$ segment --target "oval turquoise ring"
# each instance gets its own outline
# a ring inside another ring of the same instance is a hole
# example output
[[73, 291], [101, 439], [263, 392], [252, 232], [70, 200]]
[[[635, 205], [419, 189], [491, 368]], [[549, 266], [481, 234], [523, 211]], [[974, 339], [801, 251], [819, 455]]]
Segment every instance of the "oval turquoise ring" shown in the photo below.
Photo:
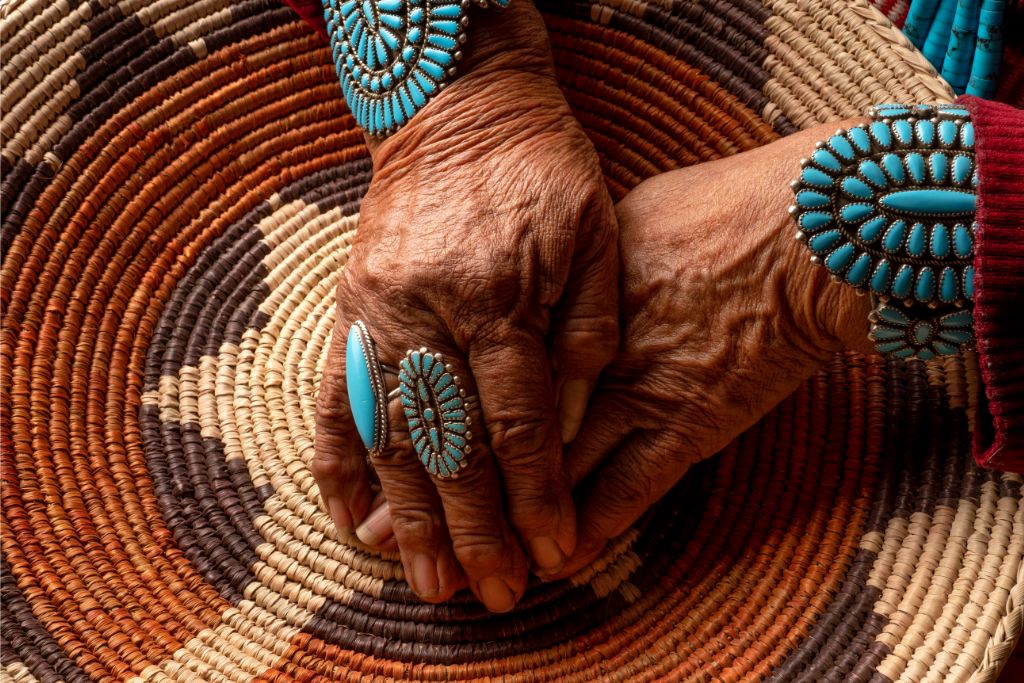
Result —
[[467, 463], [467, 457], [471, 451], [472, 432], [468, 429], [472, 422], [469, 412], [476, 402], [476, 398], [467, 398], [459, 376], [454, 374], [452, 366], [445, 363], [442, 355], [422, 348], [416, 351], [410, 350], [399, 364], [399, 392], [410, 435], [418, 458], [430, 474], [441, 479], [454, 478]]
[[388, 427], [387, 408], [387, 391], [384, 383], [382, 369], [377, 357], [375, 345], [363, 321], [357, 321], [350, 327], [346, 349], [346, 381], [350, 407], [359, 435], [371, 456], [379, 455], [387, 440]]

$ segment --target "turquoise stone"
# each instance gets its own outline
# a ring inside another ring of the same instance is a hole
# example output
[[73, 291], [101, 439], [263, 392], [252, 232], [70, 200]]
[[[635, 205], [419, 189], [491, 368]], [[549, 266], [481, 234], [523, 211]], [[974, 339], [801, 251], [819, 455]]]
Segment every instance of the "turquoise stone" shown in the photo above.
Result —
[[864, 199], [868, 199], [872, 197], [874, 193], [870, 187], [862, 181], [854, 177], [845, 177], [842, 183], [843, 190], [849, 195], [855, 198]]
[[915, 189], [894, 192], [881, 198], [880, 203], [884, 207], [903, 212], [919, 214], [961, 214], [974, 213], [976, 206], [976, 197], [973, 193], [955, 190], [935, 189]]
[[873, 206], [866, 204], [848, 204], [842, 208], [840, 214], [844, 221], [851, 222], [855, 222], [862, 219], [873, 212]]
[[808, 241], [808, 247], [814, 252], [820, 254], [827, 252], [833, 248], [842, 238], [842, 233], [838, 230], [828, 230], [811, 237]]
[[[428, 380], [431, 384], [435, 384], [441, 376], [445, 371], [444, 364], [439, 362], [435, 362], [430, 370], [430, 374], [428, 376]], [[423, 372], [426, 373], [426, 370]]]
[[[427, 421], [432, 421], [434, 418], [434, 411], [430, 408], [425, 408], [423, 411], [423, 419]], [[412, 424], [412, 421], [409, 422]]]
[[455, 4], [435, 6], [432, 9], [432, 16], [437, 17], [457, 17], [461, 15], [459, 4]]
[[400, 17], [390, 14], [381, 14], [379, 18], [381, 23], [391, 29], [398, 30], [402, 30], [402, 21]]
[[929, 164], [933, 181], [937, 183], [944, 183], [949, 167], [949, 159], [944, 153], [934, 153], [929, 158]]
[[[390, 49], [394, 50], [398, 48], [400, 43], [399, 38], [391, 31], [382, 27], [380, 33], [380, 38]], [[386, 56], [381, 61], [386, 61]]]
[[416, 49], [410, 46], [406, 46], [402, 51], [401, 58], [403, 62], [408, 63], [412, 61], [416, 54]]
[[434, 34], [430, 34], [427, 38], [427, 43], [444, 50], [452, 50], [457, 46], [457, 42], [455, 38], [449, 36]]
[[971, 172], [973, 171], [973, 163], [971, 159], [964, 155], [959, 155], [954, 158], [952, 177], [955, 183], [961, 185], [965, 184], [970, 177]]
[[907, 145], [912, 141], [912, 129], [910, 123], [905, 120], [897, 120], [892, 123], [892, 129], [900, 143]]
[[934, 353], [930, 349], [924, 348], [917, 351], [917, 357], [921, 360], [930, 360], [934, 358]]
[[906, 233], [906, 225], [904, 221], [899, 220], [892, 223], [886, 233], [883, 243], [883, 248], [890, 253], [896, 252], [903, 244]]
[[895, 183], [902, 183], [905, 178], [904, 166], [899, 156], [895, 154], [886, 154], [882, 159], [882, 164], [889, 176]]
[[953, 121], [947, 120], [942, 120], [938, 126], [939, 141], [945, 145], [951, 145], [956, 137], [956, 125]]
[[870, 284], [872, 291], [879, 294], [883, 294], [887, 292], [889, 288], [889, 281], [891, 270], [891, 266], [888, 260], [883, 259], [878, 264], [872, 276]]
[[861, 152], [869, 152], [871, 145], [871, 140], [867, 132], [863, 127], [856, 126], [848, 130], [848, 137]]
[[802, 170], [801, 179], [808, 184], [821, 187], [831, 187], [833, 184], [833, 178], [820, 170], [811, 166], [807, 166]]
[[456, 448], [448, 444], [445, 444], [445, 450], [451, 457], [455, 462], [461, 462], [465, 455], [464, 451]]
[[440, 407], [442, 411], [451, 411], [462, 407], [463, 403], [461, 397], [457, 397], [452, 399], [441, 404]]
[[866, 160], [861, 162], [859, 168], [860, 174], [876, 187], [883, 188], [888, 185], [888, 180], [885, 174], [875, 161]]
[[388, 54], [382, 37], [378, 35], [375, 39], [373, 44], [374, 46], [374, 54], [379, 64], [386, 65], [388, 61]]
[[919, 344], [925, 344], [934, 333], [934, 329], [932, 325], [924, 320], [916, 324], [913, 329], [913, 334], [915, 341]]
[[426, 73], [433, 79], [438, 82], [442, 81], [445, 75], [445, 70], [440, 66], [428, 60], [421, 60], [417, 66]]
[[927, 243], [924, 224], [919, 223], [915, 223], [911, 229], [909, 237], [907, 241], [907, 252], [912, 256], [921, 256], [925, 251]]
[[807, 190], [803, 190], [796, 194], [796, 201], [799, 206], [806, 208], [816, 208], [825, 206], [829, 204], [829, 198], [825, 195], [818, 192]]
[[903, 330], [886, 327], [881, 327], [873, 331], [874, 340], [881, 341], [888, 341], [900, 339], [900, 340], [904, 338], [905, 334]]
[[905, 264], [899, 267], [893, 282], [892, 289], [893, 296], [904, 299], [910, 295], [914, 280], [914, 272], [911, 266]]
[[892, 145], [892, 136], [889, 127], [883, 123], [878, 121], [870, 123], [871, 134], [882, 147], [887, 148]]
[[835, 250], [826, 258], [824, 264], [827, 269], [834, 273], [839, 274], [846, 268], [855, 253], [855, 249], [854, 244], [846, 243]]
[[935, 281], [934, 274], [931, 268], [926, 266], [922, 268], [918, 274], [914, 297], [923, 302], [927, 302], [934, 298], [935, 292]]
[[413, 74], [414, 79], [424, 93], [431, 94], [437, 90], [436, 86], [430, 79], [426, 78], [422, 71], [421, 72], [418, 68]]
[[859, 231], [860, 238], [865, 242], [869, 243], [874, 241], [881, 235], [882, 231], [886, 224], [887, 220], [885, 216], [879, 216], [865, 222], [861, 227]]
[[436, 453], [441, 450], [441, 446], [440, 437], [437, 428], [431, 428], [429, 431], [429, 435], [430, 443]]
[[444, 390], [438, 393], [437, 396], [438, 401], [445, 401], [458, 395], [459, 388], [455, 385], [451, 385]]
[[449, 432], [445, 434], [446, 440], [458, 448], [463, 448], [466, 444], [466, 440], [461, 436], [457, 434]]
[[882, 306], [878, 312], [879, 313], [879, 317], [888, 322], [901, 326], [907, 326], [910, 322], [909, 318], [900, 310], [892, 306]]
[[807, 232], [813, 232], [833, 223], [833, 218], [831, 214], [820, 212], [809, 212], [801, 215], [799, 219], [799, 225], [801, 229]]
[[409, 19], [411, 23], [416, 24], [422, 23], [424, 19], [424, 10], [421, 8], [413, 8], [409, 13]]
[[919, 183], [923, 182], [925, 178], [925, 164], [923, 156], [915, 152], [907, 155], [905, 161], [908, 171], [913, 179]]
[[456, 35], [458, 32], [458, 22], [447, 20], [436, 20], [431, 22], [431, 29], [452, 35]]
[[425, 96], [419, 88], [407, 82], [405, 86], [411, 97], [413, 102], [418, 109], [424, 106], [426, 102]]
[[953, 240], [953, 244], [956, 255], [962, 258], [970, 256], [973, 250], [973, 240], [971, 235], [966, 226], [962, 224], [958, 224], [954, 227]]
[[938, 334], [940, 338], [957, 345], [963, 344], [969, 342], [973, 336], [970, 331], [958, 329], [941, 329]]
[[814, 163], [823, 168], [834, 171], [841, 171], [841, 165], [836, 157], [826, 150], [824, 149], [818, 149], [812, 154], [811, 159]]
[[400, 78], [404, 77], [406, 70], [405, 64], [401, 62], [396, 62], [392, 68], [391, 71], [395, 78], [401, 79]]
[[860, 255], [854, 262], [847, 273], [846, 278], [847, 282], [854, 286], [861, 286], [870, 274], [872, 262], [870, 255], [865, 253]]
[[915, 131], [918, 139], [925, 145], [930, 145], [933, 143], [935, 136], [935, 126], [930, 120], [919, 120], [915, 125]]
[[423, 56], [440, 65], [446, 67], [452, 63], [453, 59], [452, 55], [448, 52], [430, 47], [425, 47], [423, 50]]
[[[454, 422], [446, 422], [444, 426], [446, 430], [459, 434], [465, 434], [467, 430], [467, 427], [465, 423], [461, 421]], [[464, 416], [462, 419], [464, 420]]]
[[971, 311], [966, 309], [942, 316], [942, 325], [945, 327], [968, 327], [973, 326], [973, 315]]
[[935, 225], [932, 231], [931, 240], [931, 252], [937, 258], [944, 258], [949, 255], [950, 248], [950, 244], [947, 227], [941, 223]]
[[448, 447], [446, 446], [444, 451], [441, 454], [441, 456], [447, 469], [451, 472], [457, 471], [459, 467], [458, 464], [452, 456], [450, 452]]
[[969, 113], [967, 109], [959, 105], [943, 104], [938, 105], [939, 110], [946, 114], [953, 116], [964, 117], [969, 116]]
[[875, 344], [875, 349], [880, 353], [884, 354], [893, 353], [901, 353], [901, 350], [905, 350], [905, 344], [902, 340], [902, 334], [901, 339], [896, 341], [892, 341], [884, 343]]
[[942, 301], [948, 303], [955, 301], [957, 298], [958, 291], [956, 274], [952, 268], [947, 267], [943, 269], [940, 279], [940, 285], [939, 296]]
[[407, 38], [410, 43], [418, 43], [422, 40], [423, 33], [422, 29], [419, 27], [412, 27], [407, 34]]
[[959, 352], [959, 347], [945, 342], [939, 339], [933, 339], [931, 343], [932, 347], [936, 349], [941, 355], [954, 355]]
[[855, 154], [853, 149], [846, 137], [839, 135], [835, 135], [830, 138], [828, 144], [831, 149], [842, 157], [847, 160], [852, 160]]
[[909, 113], [909, 109], [904, 105], [896, 103], [884, 103], [875, 106], [875, 108], [882, 117], [889, 117], [903, 115]]
[[358, 327], [354, 325], [350, 328], [346, 345], [346, 384], [350, 408], [358, 433], [366, 448], [371, 450], [375, 448], [376, 432], [377, 400], [370, 377], [369, 362]]
[[446, 388], [453, 384], [453, 376], [449, 373], [444, 373], [439, 379], [433, 386], [434, 392], [441, 392]]
[[973, 123], [968, 121], [969, 122], [964, 123], [961, 129], [961, 144], [966, 148], [974, 148], [974, 128]]
[[963, 278], [963, 288], [965, 295], [969, 300], [973, 300], [974, 296], [974, 275], [975, 271], [973, 266], [969, 265], [964, 269]]

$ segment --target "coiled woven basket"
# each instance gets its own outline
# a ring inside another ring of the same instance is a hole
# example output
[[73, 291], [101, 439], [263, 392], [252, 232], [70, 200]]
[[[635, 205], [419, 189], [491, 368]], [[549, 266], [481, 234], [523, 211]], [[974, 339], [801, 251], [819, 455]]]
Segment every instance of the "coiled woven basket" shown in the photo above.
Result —
[[[1020, 477], [977, 469], [969, 453], [971, 396], [978, 376], [963, 359], [927, 366], [842, 355], [717, 457], [700, 465], [601, 560], [569, 581], [533, 586], [514, 613], [492, 617], [467, 596], [441, 606], [418, 604], [402, 580], [400, 563], [338, 540], [309, 472], [315, 395], [332, 323], [334, 288], [354, 235], [371, 165], [335, 80], [327, 44], [274, 0], [29, 0], [3, 5], [2, 228], [2, 592], [0, 681], [80, 681], [575, 680], [993, 680], [1022, 629], [1024, 518]], [[597, 146], [615, 198], [654, 173], [747, 150], [813, 123], [856, 113], [879, 101], [947, 101], [952, 94], [902, 36], [865, 1], [548, 2], [547, 16], [565, 93]]]

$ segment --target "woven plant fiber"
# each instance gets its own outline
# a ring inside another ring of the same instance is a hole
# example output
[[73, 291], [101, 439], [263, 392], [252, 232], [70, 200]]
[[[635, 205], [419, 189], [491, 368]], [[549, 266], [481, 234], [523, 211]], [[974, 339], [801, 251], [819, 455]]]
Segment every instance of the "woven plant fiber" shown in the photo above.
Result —
[[[694, 468], [670, 494], [590, 567], [566, 581], [533, 585], [512, 614], [490, 615], [467, 594], [438, 607], [419, 603], [404, 583], [398, 558], [342, 542], [323, 510], [311, 474], [315, 398], [332, 327], [335, 286], [347, 260], [372, 166], [333, 72], [328, 45], [275, 0], [14, 0], [2, 5], [2, 183], [0, 494], [0, 682], [491, 680], [500, 681], [993, 681], [1022, 630], [1024, 517], [1020, 476], [978, 469], [971, 460], [969, 419], [979, 378], [969, 357], [927, 365], [842, 354], [717, 456]], [[871, 102], [949, 102], [952, 92], [867, 0], [604, 1], [544, 4], [561, 85], [597, 149], [615, 199], [654, 173], [751, 149], [821, 121], [861, 113]]]

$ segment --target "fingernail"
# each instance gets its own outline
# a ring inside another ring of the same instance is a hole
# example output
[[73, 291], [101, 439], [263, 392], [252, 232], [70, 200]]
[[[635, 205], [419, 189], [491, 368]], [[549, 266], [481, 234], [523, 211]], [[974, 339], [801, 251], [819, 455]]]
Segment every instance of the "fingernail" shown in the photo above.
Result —
[[564, 562], [564, 556], [560, 548], [554, 539], [550, 537], [537, 537], [529, 541], [529, 545], [530, 553], [540, 573], [552, 573], [560, 569]]
[[480, 581], [479, 586], [480, 595], [483, 602], [489, 611], [496, 613], [502, 613], [510, 611], [515, 606], [515, 599], [514, 595], [505, 582], [496, 577], [490, 577]]
[[437, 596], [439, 589], [439, 579], [435, 559], [427, 554], [415, 554], [412, 560], [412, 572], [409, 578], [413, 591], [422, 598], [428, 599]]
[[390, 516], [390, 505], [386, 502], [374, 510], [356, 530], [356, 535], [363, 544], [370, 546], [376, 546], [389, 538], [393, 534]]
[[582, 378], [565, 382], [562, 388], [559, 406], [559, 417], [561, 433], [563, 443], [569, 443], [574, 439], [580, 428], [585, 412], [590, 392], [590, 383]]
[[347, 507], [340, 498], [333, 497], [326, 500], [328, 511], [335, 524], [338, 531], [341, 536], [347, 538], [353, 533], [353, 525], [351, 517]]

